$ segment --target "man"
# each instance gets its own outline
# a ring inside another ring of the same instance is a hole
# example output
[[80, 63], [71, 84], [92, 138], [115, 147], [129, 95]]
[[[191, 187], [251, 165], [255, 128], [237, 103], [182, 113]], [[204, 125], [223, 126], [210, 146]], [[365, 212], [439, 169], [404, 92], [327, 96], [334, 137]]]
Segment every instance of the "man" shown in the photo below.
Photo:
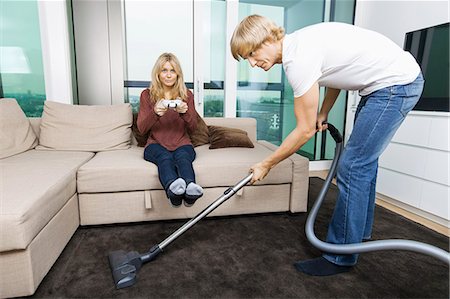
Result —
[[[275, 152], [250, 168], [253, 173], [252, 183], [263, 179], [274, 166], [294, 153], [306, 143], [316, 132], [325, 130], [327, 117], [341, 90], [358, 90], [362, 97], [356, 112], [353, 131], [339, 162], [337, 173], [337, 182], [339, 194], [333, 216], [328, 229], [327, 242], [337, 244], [359, 243], [363, 240], [371, 238], [375, 200], [375, 187], [379, 157], [410, 110], [415, 106], [421, 95], [424, 81], [419, 66], [412, 55], [381, 34], [351, 25], [340, 23], [321, 23], [303, 28], [290, 34], [285, 34], [284, 29], [263, 16], [252, 15], [245, 18], [235, 30], [230, 43], [232, 54], [237, 61], [241, 58], [248, 60], [252, 67], [259, 67], [267, 71], [275, 64], [282, 64], [287, 78], [294, 91], [294, 111], [297, 123], [294, 129]], [[311, 275], [326, 276], [349, 271], [357, 262], [358, 254], [338, 255], [325, 253], [322, 257], [304, 261], [299, 261], [295, 265], [298, 270]], [[327, 88], [322, 106], [318, 114], [319, 94], [319, 85]]]

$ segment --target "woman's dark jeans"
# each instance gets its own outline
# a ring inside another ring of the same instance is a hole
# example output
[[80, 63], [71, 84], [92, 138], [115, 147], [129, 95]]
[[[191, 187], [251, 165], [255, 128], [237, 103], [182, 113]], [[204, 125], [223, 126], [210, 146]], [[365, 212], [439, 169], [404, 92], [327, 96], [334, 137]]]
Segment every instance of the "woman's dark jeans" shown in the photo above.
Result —
[[196, 154], [192, 145], [185, 145], [180, 147], [173, 151], [170, 151], [158, 144], [149, 144], [144, 151], [144, 159], [157, 165], [159, 174], [159, 179], [164, 189], [167, 191], [171, 183], [177, 179], [180, 178], [184, 179], [187, 185], [192, 182], [195, 182], [195, 175], [192, 164], [196, 157]]

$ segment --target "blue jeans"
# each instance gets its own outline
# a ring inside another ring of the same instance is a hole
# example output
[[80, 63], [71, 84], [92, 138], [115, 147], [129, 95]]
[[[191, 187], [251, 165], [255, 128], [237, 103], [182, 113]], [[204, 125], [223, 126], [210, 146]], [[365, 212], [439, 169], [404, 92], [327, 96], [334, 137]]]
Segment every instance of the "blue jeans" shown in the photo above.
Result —
[[183, 178], [187, 185], [192, 182], [195, 182], [195, 175], [192, 164], [196, 157], [195, 151], [192, 145], [185, 145], [180, 147], [173, 151], [168, 150], [159, 144], [149, 144], [144, 151], [144, 159], [155, 164], [158, 167], [159, 179], [164, 189], [167, 191], [172, 182], [179, 178]]
[[[421, 73], [412, 83], [404, 85], [397, 85], [381, 89], [363, 97], [357, 108], [353, 131], [339, 161], [337, 172], [337, 183], [339, 194], [327, 234], [327, 242], [335, 244], [342, 244], [359, 243], [363, 240], [371, 238], [376, 193], [375, 189], [379, 157], [387, 146], [409, 111], [413, 108], [419, 99], [422, 92], [424, 81]], [[335, 264], [345, 266], [355, 265], [359, 254], [344, 255], [324, 254], [323, 257]]]

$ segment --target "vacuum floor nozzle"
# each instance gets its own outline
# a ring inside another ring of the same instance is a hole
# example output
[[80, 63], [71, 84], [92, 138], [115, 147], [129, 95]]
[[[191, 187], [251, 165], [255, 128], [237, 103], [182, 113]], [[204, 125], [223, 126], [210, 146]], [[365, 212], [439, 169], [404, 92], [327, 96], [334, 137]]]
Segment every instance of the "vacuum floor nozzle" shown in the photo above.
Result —
[[137, 273], [141, 268], [143, 263], [149, 262], [156, 258], [157, 255], [162, 251], [159, 245], [154, 245], [150, 250], [150, 251], [144, 254], [140, 254], [135, 251], [127, 252], [123, 250], [119, 250], [110, 252], [108, 256], [111, 270], [116, 288], [119, 289], [131, 286], [136, 283], [137, 277]]
[[109, 261], [116, 288], [119, 289], [127, 287], [132, 285], [136, 282], [137, 276], [137, 272], [141, 268], [142, 264], [139, 253], [135, 251], [128, 252], [128, 253], [123, 250], [118, 250], [109, 253]]

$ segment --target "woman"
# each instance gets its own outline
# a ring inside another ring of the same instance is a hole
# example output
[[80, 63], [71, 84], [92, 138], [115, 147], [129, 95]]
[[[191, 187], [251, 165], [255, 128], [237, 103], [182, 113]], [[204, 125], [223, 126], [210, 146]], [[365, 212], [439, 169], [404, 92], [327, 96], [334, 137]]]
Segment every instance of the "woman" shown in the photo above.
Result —
[[[375, 186], [379, 157], [410, 110], [415, 106], [421, 95], [424, 82], [420, 68], [413, 56], [379, 33], [343, 23], [320, 23], [303, 28], [290, 34], [285, 34], [283, 29], [264, 17], [255, 14], [244, 19], [235, 30], [230, 43], [232, 53], [235, 59], [243, 58], [248, 60], [252, 67], [257, 66], [267, 71], [275, 64], [282, 64], [288, 80], [294, 91], [294, 109], [297, 125], [274, 153], [252, 167], [252, 182], [262, 180], [274, 166], [294, 153], [310, 139], [316, 132], [327, 128], [326, 123], [327, 117], [341, 89], [348, 90], [358, 90], [362, 98], [356, 111], [354, 128], [339, 163], [337, 173], [337, 182], [339, 194], [333, 216], [328, 229], [327, 242], [337, 244], [358, 243], [365, 239], [371, 238], [375, 200]], [[318, 258], [299, 262], [294, 265], [298, 270], [311, 275], [326, 276], [348, 271], [357, 263], [357, 254], [349, 255], [326, 254]], [[319, 114], [319, 86], [328, 87]]]
[[144, 152], [144, 159], [157, 165], [160, 181], [173, 207], [179, 207], [184, 199], [185, 206], [192, 206], [203, 194], [203, 189], [195, 182], [195, 175], [192, 164], [196, 156], [195, 152], [188, 134], [196, 129], [197, 119], [194, 102], [193, 95], [185, 86], [182, 69], [176, 56], [171, 53], [163, 53], [156, 61], [152, 71], [152, 81], [149, 88], [142, 91], [140, 98], [140, 108], [137, 121], [137, 126], [141, 134], [146, 134], [150, 131]]

